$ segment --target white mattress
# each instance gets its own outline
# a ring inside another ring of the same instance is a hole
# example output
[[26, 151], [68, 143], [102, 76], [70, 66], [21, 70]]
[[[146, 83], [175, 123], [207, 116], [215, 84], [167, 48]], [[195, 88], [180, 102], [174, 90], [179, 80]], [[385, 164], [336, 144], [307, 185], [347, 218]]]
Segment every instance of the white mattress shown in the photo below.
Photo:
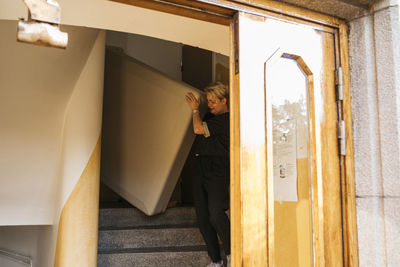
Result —
[[121, 53], [108, 49], [106, 56], [102, 149], [101, 178], [103, 182], [133, 205], [148, 215], [152, 215], [163, 212], [165, 210], [178, 179], [195, 137], [192, 128], [192, 113], [184, 97], [187, 92], [193, 92], [196, 96], [200, 96], [200, 91], [184, 83], [172, 79], [148, 66]]

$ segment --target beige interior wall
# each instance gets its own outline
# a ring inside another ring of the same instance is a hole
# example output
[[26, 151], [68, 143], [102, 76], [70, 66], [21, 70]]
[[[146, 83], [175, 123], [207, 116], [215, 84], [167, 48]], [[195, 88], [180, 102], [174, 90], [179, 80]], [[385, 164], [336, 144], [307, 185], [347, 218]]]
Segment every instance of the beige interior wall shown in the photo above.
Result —
[[124, 33], [112, 31], [108, 31], [106, 42], [107, 46], [112, 46], [121, 48], [126, 54], [158, 70], [172, 78], [173, 78], [181, 82], [182, 78], [181, 63], [182, 65], [182, 50], [183, 44], [159, 39], [141, 35]]
[[[15, 40], [16, 21], [0, 21], [0, 31], [2, 35], [0, 39], [0, 170], [0, 225], [35, 225], [53, 224], [54, 218], [56, 199], [57, 178], [59, 174], [60, 159], [65, 111], [79, 77], [98, 34], [98, 30], [67, 26], [71, 40], [69, 47], [65, 50], [48, 48], [18, 43]], [[85, 117], [85, 112], [80, 115]]]
[[[61, 23], [68, 25], [85, 26], [90, 27], [139, 34], [190, 45], [214, 51], [225, 55], [229, 55], [229, 27], [206, 22], [141, 8], [139, 8], [106, 0], [88, 0], [84, 1], [74, 0], [59, 0], [62, 10]], [[0, 0], [0, 19], [16, 20], [21, 17], [27, 17], [27, 10], [22, 1], [18, 1]]]
[[40, 238], [38, 243], [37, 246], [37, 258], [36, 263], [34, 260], [34, 266], [48, 267], [52, 267], [54, 264], [55, 253], [58, 228], [58, 224], [53, 224], [55, 225], [47, 226], [48, 228], [40, 234]]
[[[53, 250], [50, 244], [54, 246], [57, 233], [54, 226], [46, 225], [39, 225], [29, 226], [23, 225], [25, 226], [0, 226], [0, 249], [17, 253], [31, 258], [34, 267], [48, 267], [53, 266], [55, 248]], [[0, 266], [9, 267], [25, 267], [25, 265], [8, 260], [4, 257], [0, 256]]]
[[[2, 35], [0, 45], [0, 114], [0, 225], [48, 225], [45, 231], [39, 231], [33, 227], [20, 228], [0, 227], [1, 237], [6, 236], [12, 237], [14, 242], [1, 243], [5, 249], [14, 249], [13, 244], [18, 244], [17, 248], [28, 249], [34, 259], [35, 266], [51, 267], [54, 263], [54, 256], [60, 212], [86, 167], [100, 136], [101, 123], [104, 63], [105, 32], [89, 28], [66, 26], [70, 36], [70, 43], [66, 50], [41, 47], [15, 42], [16, 21], [0, 21], [0, 31]], [[88, 223], [97, 223], [97, 205], [91, 212], [74, 216], [78, 219], [92, 215], [92, 219]], [[94, 193], [86, 196], [97, 203], [98, 194]], [[97, 243], [90, 242], [91, 251], [96, 251]], [[84, 190], [97, 190], [91, 185]], [[63, 228], [68, 229], [71, 225], [63, 223]], [[12, 229], [22, 229], [20, 234]], [[93, 179], [98, 179], [100, 175], [94, 175]]]
[[60, 201], [59, 210], [63, 207], [65, 203], [79, 179], [93, 151], [101, 132], [103, 94], [104, 72], [105, 31], [97, 31], [97, 36], [95, 41], [92, 45], [91, 50], [86, 62], [75, 85], [71, 98], [66, 110], [63, 134], [62, 154], [61, 158], [60, 193]]
[[137, 35], [128, 35], [127, 42], [127, 48], [126, 53], [130, 56], [137, 59], [145, 64], [149, 65], [167, 75], [170, 77], [180, 81], [182, 80], [181, 64], [182, 62], [182, 50], [183, 44], [159, 39], [152, 38], [147, 36]]
[[[42, 236], [46, 234], [46, 232], [50, 231], [51, 226], [0, 226], [0, 249], [8, 251], [13, 252], [29, 257], [36, 263], [39, 259], [39, 245], [42, 240]], [[9, 267], [23, 267], [26, 266], [12, 261], [3, 256], [0, 256], [0, 266]], [[34, 266], [43, 266], [38, 264]]]
[[126, 52], [127, 50], [127, 41], [129, 33], [113, 31], [107, 31], [106, 38], [106, 45], [109, 46], [114, 47], [118, 47], [124, 51]]
[[[105, 31], [96, 31], [96, 38], [90, 45], [90, 51], [84, 66], [81, 70], [80, 76], [76, 82], [70, 99], [65, 111], [59, 169], [56, 204], [54, 224], [49, 232], [44, 235], [38, 251], [39, 266], [96, 266], [97, 256], [97, 237], [100, 155], [100, 141], [102, 110], [105, 37]], [[70, 265], [72, 259], [75, 264]]]
[[[57, 237], [57, 247], [54, 243], [49, 243], [49, 250], [55, 251], [54, 266], [97, 266], [97, 235], [100, 168], [100, 143], [102, 116], [104, 69], [105, 31], [97, 31], [96, 39], [92, 46], [87, 60], [75, 85], [73, 93], [66, 109], [64, 126], [59, 185], [59, 204], [55, 216], [60, 215], [58, 223], [58, 234], [53, 236], [52, 242]], [[48, 256], [48, 262], [53, 259]]]

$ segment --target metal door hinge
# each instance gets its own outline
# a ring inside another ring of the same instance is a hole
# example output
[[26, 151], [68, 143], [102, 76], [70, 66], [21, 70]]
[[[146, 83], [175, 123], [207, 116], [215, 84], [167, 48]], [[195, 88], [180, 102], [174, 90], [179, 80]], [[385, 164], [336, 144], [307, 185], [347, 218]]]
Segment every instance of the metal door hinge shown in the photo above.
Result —
[[335, 70], [335, 82], [337, 93], [337, 99], [339, 100], [343, 100], [343, 74], [342, 69], [340, 66], [339, 68]]
[[338, 132], [339, 148], [340, 152], [339, 150], [340, 155], [346, 156], [346, 141], [345, 128], [345, 124], [344, 120], [340, 120], [338, 123]]

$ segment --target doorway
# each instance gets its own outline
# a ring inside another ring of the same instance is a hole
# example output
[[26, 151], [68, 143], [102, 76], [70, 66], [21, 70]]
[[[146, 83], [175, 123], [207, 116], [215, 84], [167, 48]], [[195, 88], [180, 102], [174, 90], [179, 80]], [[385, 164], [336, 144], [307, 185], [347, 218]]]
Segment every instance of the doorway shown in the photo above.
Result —
[[[103, 182], [101, 200], [112, 200], [101, 205], [99, 221], [99, 261], [101, 266], [117, 266], [121, 258], [132, 264], [140, 266], [154, 266], [154, 262], [165, 256], [162, 266], [190, 266], [207, 265], [209, 261], [204, 243], [195, 221], [195, 214], [192, 202], [192, 197], [190, 181], [193, 172], [189, 163], [194, 156], [189, 152], [191, 144], [187, 137], [194, 137], [192, 124], [192, 112], [184, 99], [186, 91], [200, 92], [192, 84], [200, 88], [212, 81], [213, 77], [229, 77], [228, 69], [221, 76], [222, 60], [213, 58], [221, 57], [209, 51], [143, 36], [139, 36], [111, 33], [106, 52], [102, 144], [101, 178]], [[139, 236], [142, 242], [124, 242], [117, 237], [122, 235]], [[112, 203], [122, 197], [138, 209], [135, 209], [126, 202]], [[178, 173], [186, 160], [184, 172]], [[199, 58], [206, 58], [203, 63], [199, 65]], [[172, 208], [168, 203], [181, 206]], [[182, 147], [186, 150], [186, 154], [180, 152]], [[219, 69], [218, 73], [213, 74], [213, 69]], [[167, 195], [171, 193], [175, 186], [175, 194]], [[127, 253], [126, 257], [120, 257], [122, 253]], [[147, 265], [140, 265], [148, 259]], [[146, 256], [138, 255], [146, 251]], [[114, 193], [103, 184], [113, 189]], [[161, 128], [154, 124], [162, 124]], [[217, 67], [212, 67], [213, 61]], [[203, 72], [205, 75], [195, 75]], [[186, 83], [182, 82], [182, 76]]]
[[[269, 3], [240, 3], [243, 1], [213, 1], [212, 5], [202, 6], [204, 21], [212, 10], [214, 17], [209, 19], [215, 23], [215, 14], [221, 14], [226, 19], [228, 13], [214, 11], [216, 7], [227, 8], [236, 14], [229, 17], [231, 33], [230, 68], [231, 138], [231, 191], [232, 259], [234, 266], [322, 266], [357, 266], [357, 246], [355, 220], [354, 179], [352, 164], [351, 118], [348, 79], [348, 67], [346, 27], [344, 22], [322, 15], [283, 5], [279, 7]], [[297, 75], [300, 82], [292, 88], [304, 92], [296, 106], [289, 91], [281, 99], [283, 105], [271, 99], [285, 91], [280, 86], [280, 81], [290, 80]], [[301, 241], [292, 247], [294, 242], [285, 242], [286, 237], [279, 234], [284, 228], [280, 222], [288, 222], [300, 217], [304, 220], [291, 229]], [[291, 248], [294, 253], [305, 255], [303, 259], [298, 258], [295, 264], [280, 256], [280, 248]], [[279, 72], [291, 68], [294, 74], [274, 81]], [[196, 12], [184, 15], [198, 18], [197, 4], [193, 4]], [[161, 5], [154, 9], [172, 13]], [[185, 4], [178, 1], [180, 8], [185, 8]], [[299, 231], [306, 231], [304, 236], [299, 236]], [[304, 124], [298, 125], [301, 116]], [[308, 244], [305, 248], [300, 246], [304, 242]], [[291, 180], [290, 184], [278, 183]], [[344, 144], [343, 131], [347, 137]], [[301, 209], [301, 214], [293, 214]]]
[[[167, 82], [171, 85], [166, 86], [165, 96], [177, 94], [172, 90], [175, 86], [196, 88], [200, 92], [208, 85], [214, 82], [221, 82], [229, 85], [229, 58], [219, 53], [183, 44], [140, 35], [108, 31], [107, 38], [104, 105], [103, 118], [102, 157], [102, 170], [101, 174], [103, 182], [100, 201], [115, 201], [123, 196], [131, 201], [127, 187], [123, 189], [111, 181], [120, 179], [121, 183], [127, 185], [126, 180], [133, 180], [142, 173], [132, 167], [138, 159], [137, 154], [142, 153], [138, 147], [134, 147], [131, 137], [136, 136], [135, 132], [149, 130], [149, 125], [143, 125], [144, 121], [133, 115], [144, 111], [134, 107], [140, 104], [133, 99], [141, 95], [134, 95], [135, 85], [140, 77], [129, 80], [132, 84], [132, 90], [126, 81], [122, 83], [121, 79], [125, 79], [126, 71], [137, 72], [136, 67], [131, 66], [128, 70], [118, 69], [124, 64], [121, 60], [136, 62], [144, 67], [154, 80], [154, 84]], [[173, 193], [165, 198], [165, 207], [180, 205], [193, 206], [192, 186], [193, 162], [194, 155], [190, 148], [192, 143], [188, 141], [189, 151], [184, 152], [173, 164], [176, 171], [167, 179], [177, 181]], [[157, 110], [157, 105], [151, 102], [151, 98], [144, 101], [150, 101], [147, 105], [158, 112], [167, 113], [172, 113], [166, 110]], [[154, 141], [144, 139], [143, 141], [148, 147], [153, 146]], [[190, 108], [184, 103], [184, 107], [178, 107], [190, 114]], [[183, 118], [169, 116], [171, 123]], [[154, 168], [163, 168], [161, 163], [154, 162]], [[154, 89], [148, 84], [143, 84], [148, 91]], [[110, 187], [122, 196], [118, 196], [110, 191]], [[158, 148], [162, 151], [154, 150], [155, 154], [162, 153], [163, 148]], [[185, 92], [182, 90], [180, 100], [184, 99]], [[173, 102], [169, 108], [174, 108]], [[121, 59], [115, 60], [119, 55]], [[183, 104], [179, 102], [177, 107]], [[131, 204], [137, 204], [135, 200]]]

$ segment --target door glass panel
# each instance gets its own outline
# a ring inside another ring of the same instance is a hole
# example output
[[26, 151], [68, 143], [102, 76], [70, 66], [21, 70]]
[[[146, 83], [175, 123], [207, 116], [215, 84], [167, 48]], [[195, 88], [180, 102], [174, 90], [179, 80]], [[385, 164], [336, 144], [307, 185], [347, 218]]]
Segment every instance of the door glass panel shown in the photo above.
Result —
[[234, 131], [240, 128], [240, 135], [234, 135], [234, 147], [238, 149], [233, 159], [234, 173], [231, 178], [233, 188], [235, 193], [232, 198], [237, 212], [232, 221], [233, 229], [241, 229], [234, 232], [234, 246], [244, 257], [240, 259], [235, 257], [235, 263], [241, 265], [278, 267], [343, 266], [343, 252], [340, 167], [338, 154], [337, 129], [337, 109], [335, 91], [334, 70], [337, 62], [335, 56], [335, 30], [328, 28], [321, 29], [316, 25], [303, 25], [297, 22], [239, 13], [238, 30], [238, 42], [231, 47], [236, 47], [239, 53], [232, 57], [239, 66], [233, 80], [235, 92], [232, 103], [236, 103], [234, 110], [238, 110], [233, 116], [236, 125]]
[[308, 89], [312, 86], [312, 76], [300, 57], [283, 53], [279, 53], [277, 60], [266, 68], [266, 89], [271, 97], [272, 111], [273, 160], [274, 222], [274, 267], [308, 267], [313, 266], [313, 250], [311, 195], [310, 154], [309, 119]]

